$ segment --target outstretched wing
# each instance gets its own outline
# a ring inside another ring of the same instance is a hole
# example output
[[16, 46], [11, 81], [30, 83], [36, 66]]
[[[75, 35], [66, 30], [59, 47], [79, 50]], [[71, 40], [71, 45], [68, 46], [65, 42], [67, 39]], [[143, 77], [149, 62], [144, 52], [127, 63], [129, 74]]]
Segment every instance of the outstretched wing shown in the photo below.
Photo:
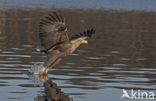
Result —
[[65, 18], [64, 17], [60, 11], [56, 11], [58, 12], [54, 12], [50, 14], [46, 17], [42, 19], [41, 20], [39, 27], [39, 36], [41, 43], [42, 46], [47, 50], [48, 50], [53, 47], [53, 44], [54, 46], [57, 42], [58, 43], [70, 40], [68, 38], [68, 36], [66, 32]]
[[71, 37], [70, 40], [72, 40], [80, 38], [87, 38], [92, 37], [93, 34], [95, 34], [96, 30], [92, 28], [92, 29], [85, 31], [84, 32]]

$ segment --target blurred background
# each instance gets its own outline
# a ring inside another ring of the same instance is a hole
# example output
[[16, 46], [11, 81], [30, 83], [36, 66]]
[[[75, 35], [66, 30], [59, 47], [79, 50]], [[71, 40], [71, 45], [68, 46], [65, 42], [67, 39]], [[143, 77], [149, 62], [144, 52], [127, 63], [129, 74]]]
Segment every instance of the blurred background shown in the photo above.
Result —
[[[47, 101], [47, 99], [54, 101], [62, 100], [63, 101], [106, 101], [125, 101], [129, 99], [121, 99], [122, 93], [122, 89], [129, 91], [132, 89], [136, 90], [149, 91], [155, 92], [156, 86], [156, 33], [156, 0], [31, 0], [0, 0], [0, 96], [1, 101]], [[41, 18], [55, 10], [61, 10], [66, 17], [67, 25], [69, 28], [69, 36], [78, 34], [92, 27], [96, 29], [96, 33], [93, 38], [89, 39], [89, 44], [80, 46], [77, 51], [63, 60], [49, 72], [48, 77], [42, 77], [43, 85], [38, 85], [25, 74], [35, 63], [43, 63], [46, 59], [46, 55], [35, 51], [36, 47], [40, 45], [38, 34], [38, 25]]]

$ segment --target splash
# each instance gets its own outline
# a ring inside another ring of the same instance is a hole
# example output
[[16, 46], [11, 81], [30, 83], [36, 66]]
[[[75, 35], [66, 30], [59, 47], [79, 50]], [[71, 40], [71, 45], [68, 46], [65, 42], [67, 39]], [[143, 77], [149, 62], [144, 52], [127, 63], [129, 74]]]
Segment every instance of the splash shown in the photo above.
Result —
[[35, 63], [37, 64], [34, 64], [31, 68], [28, 73], [31, 74], [39, 75], [40, 74], [40, 70], [44, 69], [44, 68], [43, 64], [39, 63]]
[[43, 86], [43, 82], [44, 82], [41, 78], [40, 80], [40, 75], [30, 74], [28, 75], [29, 79], [30, 80], [34, 83], [33, 84], [35, 87], [40, 86], [40, 87]]
[[43, 82], [46, 80], [48, 80], [48, 79], [47, 75], [44, 75], [40, 74], [40, 72], [43, 68], [44, 70], [44, 68], [43, 64], [39, 63], [35, 63], [37, 64], [34, 64], [28, 72], [27, 74], [30, 80], [32, 80], [34, 82], [34, 86], [43, 86]]

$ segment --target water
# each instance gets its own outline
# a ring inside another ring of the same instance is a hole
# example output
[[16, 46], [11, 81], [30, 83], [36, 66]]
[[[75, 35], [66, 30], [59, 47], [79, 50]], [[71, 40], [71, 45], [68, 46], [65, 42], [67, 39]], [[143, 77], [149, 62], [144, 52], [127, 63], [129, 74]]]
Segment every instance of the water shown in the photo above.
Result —
[[156, 11], [156, 1], [154, 0], [121, 0], [43, 0], [31, 0], [33, 1], [27, 0], [0, 0], [0, 8], [2, 9], [23, 8], [29, 9], [38, 8], [57, 8], [80, 9], [98, 9], [110, 9], [117, 10], [115, 9], [122, 10], [137, 10], [152, 11]]
[[[64, 59], [49, 72], [48, 76], [44, 77], [35, 77], [31, 79], [28, 75], [24, 74], [35, 64], [38, 63], [42, 64], [46, 60], [46, 56], [44, 54], [36, 52], [36, 47], [39, 46], [38, 29], [38, 23], [41, 18], [52, 11], [47, 9], [35, 9], [31, 10], [15, 9], [10, 10], [1, 10], [0, 13], [0, 97], [1, 101], [44, 101], [44, 98], [59, 99], [59, 96], [55, 93], [59, 94], [68, 100], [79, 101], [122, 101], [127, 99], [121, 99], [122, 89], [129, 91], [132, 89], [137, 90], [152, 91], [156, 93], [156, 67], [156, 55], [155, 53], [156, 49], [155, 44], [156, 46], [156, 12], [132, 11], [124, 11], [102, 10], [74, 10], [62, 9], [62, 12], [66, 15], [70, 36], [81, 32], [92, 27], [96, 28], [96, 33], [94, 37], [88, 40], [90, 44], [86, 45], [81, 45], [76, 52]], [[38, 82], [33, 82], [35, 78]], [[52, 85], [54, 86], [47, 86]]]
[[41, 64], [35, 63], [27, 73], [28, 74], [33, 74], [40, 75], [40, 70], [44, 69], [44, 68], [43, 64]]

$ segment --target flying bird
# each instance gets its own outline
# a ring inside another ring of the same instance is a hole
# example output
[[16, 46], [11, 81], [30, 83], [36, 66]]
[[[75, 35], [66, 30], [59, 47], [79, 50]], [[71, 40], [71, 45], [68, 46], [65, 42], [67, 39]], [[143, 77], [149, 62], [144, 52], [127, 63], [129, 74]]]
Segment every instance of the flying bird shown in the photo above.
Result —
[[71, 37], [70, 39], [67, 33], [67, 28], [65, 18], [61, 11], [55, 11], [57, 12], [53, 12], [47, 16], [42, 19], [41, 20], [39, 26], [39, 36], [41, 44], [41, 46], [37, 51], [43, 52], [49, 56], [43, 65], [45, 67], [40, 70], [40, 74], [47, 74], [50, 68], [53, 67], [61, 61], [63, 57], [65, 57], [69, 55], [75, 51], [80, 45], [81, 44], [86, 44], [89, 42], [85, 39], [92, 37], [92, 36], [95, 32], [95, 28], [94, 30], [93, 28]]

